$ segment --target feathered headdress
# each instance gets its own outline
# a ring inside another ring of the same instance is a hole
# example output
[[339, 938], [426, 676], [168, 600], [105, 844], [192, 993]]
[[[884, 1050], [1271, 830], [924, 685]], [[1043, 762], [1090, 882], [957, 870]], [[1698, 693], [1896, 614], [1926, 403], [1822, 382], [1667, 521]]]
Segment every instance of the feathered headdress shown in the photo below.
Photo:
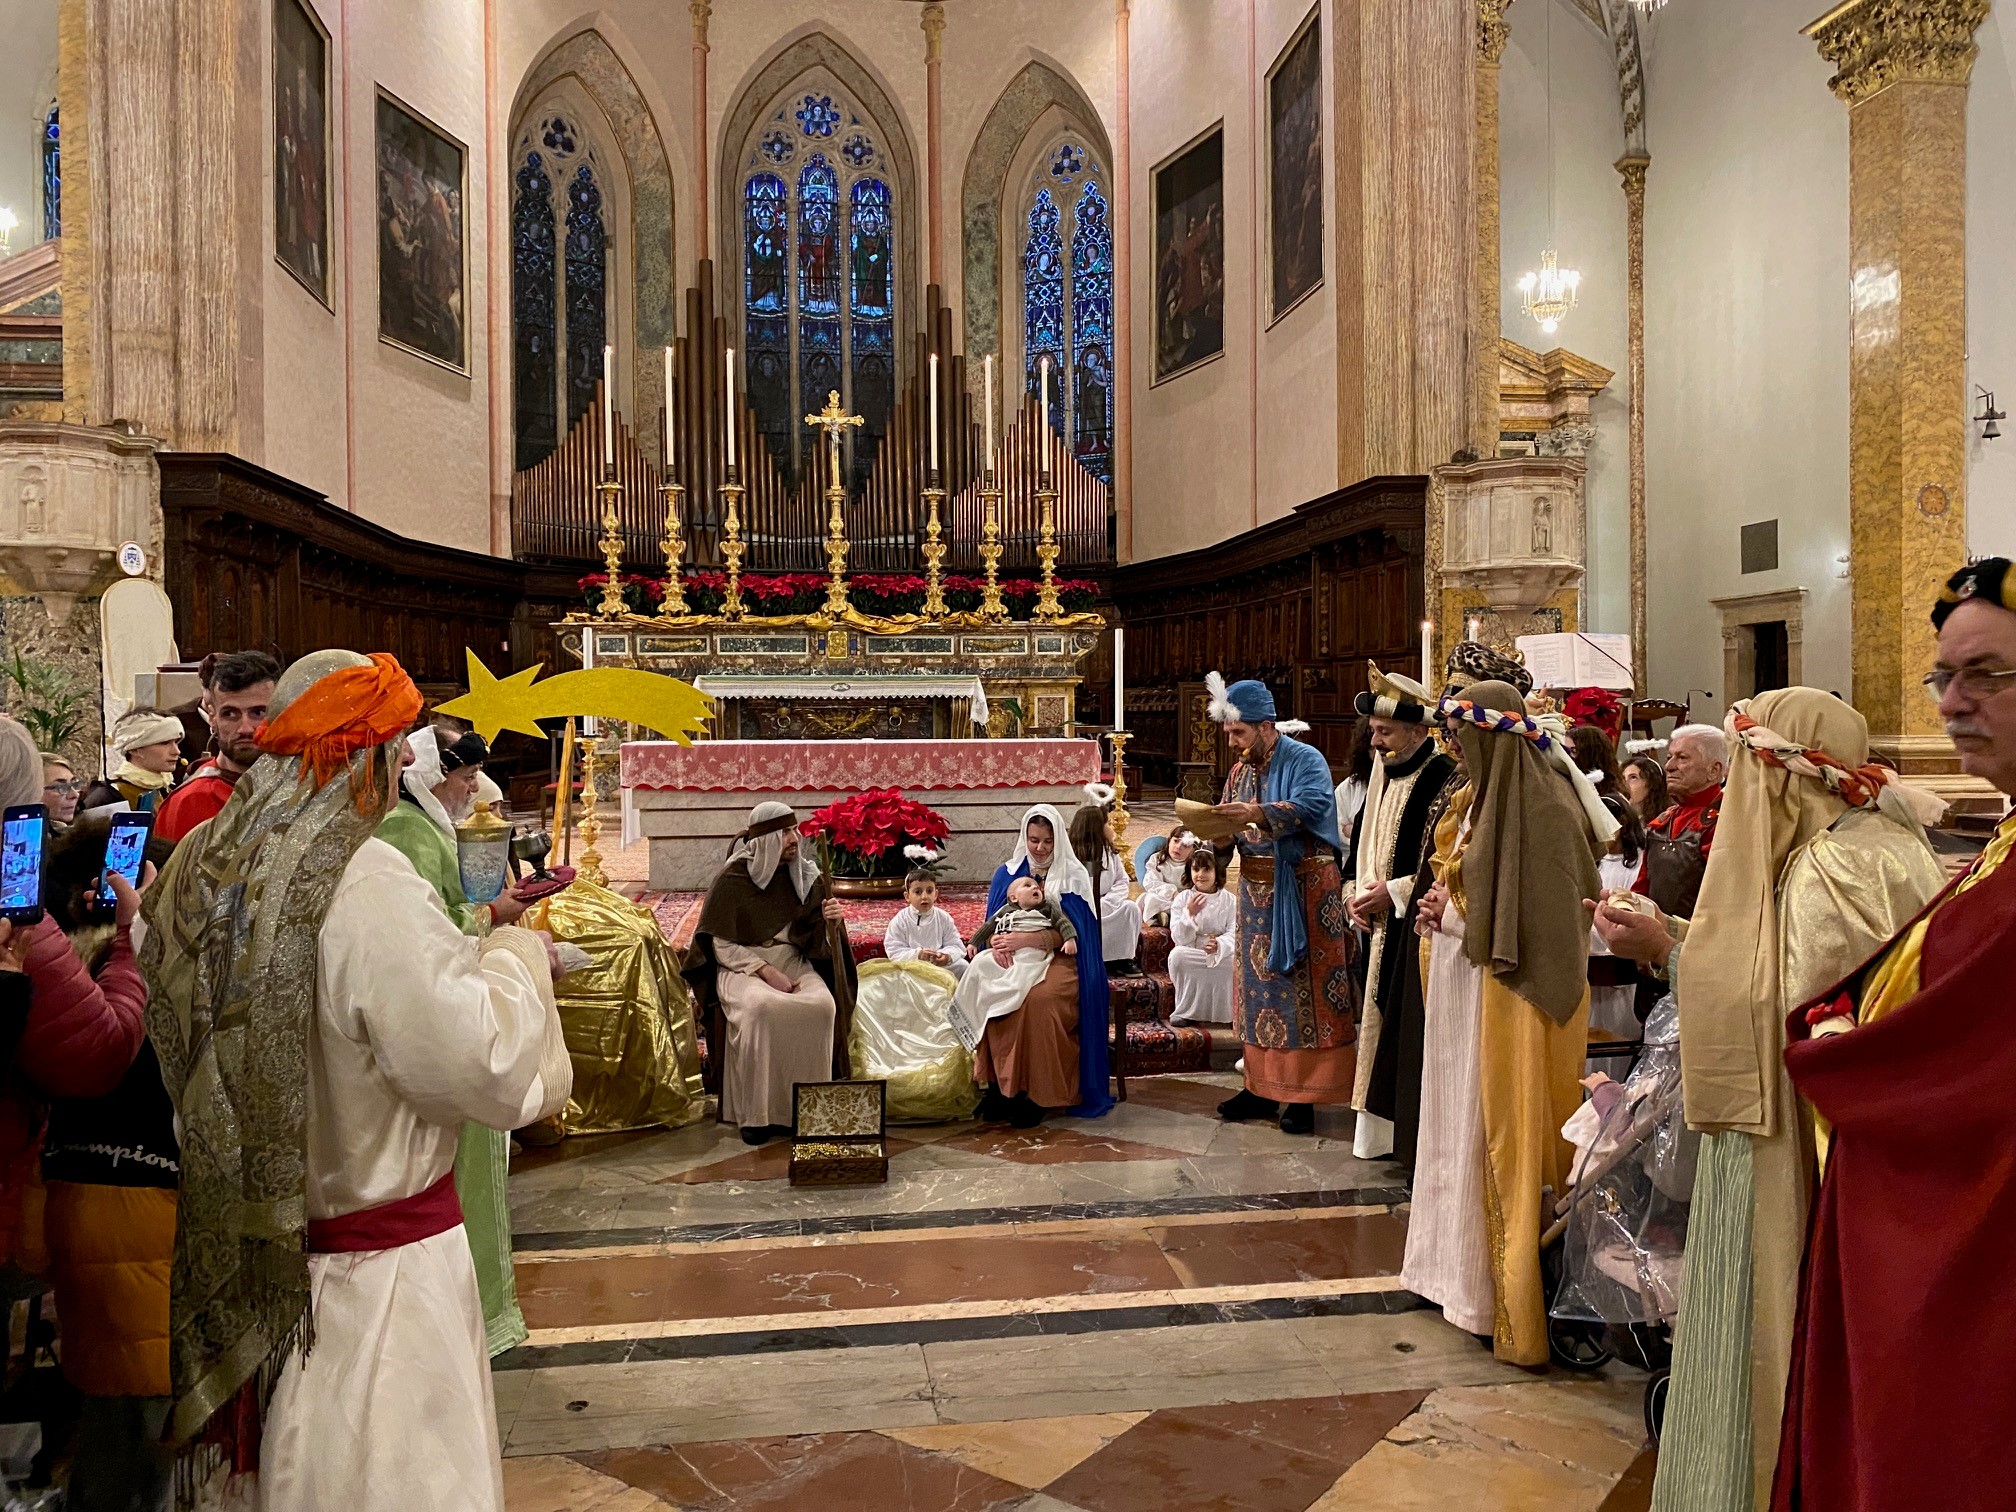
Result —
[[1223, 724], [1235, 718], [1236, 712], [1229, 701], [1226, 682], [1220, 672], [1213, 670], [1206, 673], [1205, 682], [1209, 698], [1206, 714], [1214, 723]]

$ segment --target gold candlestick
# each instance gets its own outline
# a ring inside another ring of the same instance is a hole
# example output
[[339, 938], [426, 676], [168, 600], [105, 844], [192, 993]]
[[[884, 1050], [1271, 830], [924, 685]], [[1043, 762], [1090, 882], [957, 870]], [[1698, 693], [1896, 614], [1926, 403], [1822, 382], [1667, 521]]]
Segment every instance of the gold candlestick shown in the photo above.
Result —
[[579, 878], [596, 886], [607, 886], [598, 847], [602, 823], [596, 813], [597, 796], [596, 791], [597, 757], [599, 742], [599, 732], [597, 736], [584, 737], [581, 746], [581, 769], [582, 791], [579, 814], [579, 825], [582, 847], [578, 870]]
[[859, 428], [865, 421], [862, 416], [846, 414], [840, 406], [838, 391], [829, 391], [828, 403], [822, 411], [804, 416], [804, 423], [823, 430], [828, 445], [830, 475], [826, 495], [829, 506], [828, 535], [826, 549], [830, 575], [828, 595], [822, 610], [827, 616], [838, 619], [845, 616], [849, 608], [845, 570], [848, 551], [842, 506], [845, 500], [845, 487], [841, 477], [839, 439], [847, 427]]
[[1134, 875], [1132, 855], [1124, 844], [1131, 817], [1125, 803], [1127, 790], [1124, 772], [1124, 758], [1126, 745], [1131, 738], [1131, 731], [1116, 730], [1109, 733], [1108, 739], [1112, 749], [1113, 771], [1113, 803], [1111, 819], [1119, 850], [1130, 876]]
[[666, 510], [665, 521], [664, 552], [667, 575], [660, 610], [662, 616], [683, 616], [689, 612], [684, 596], [681, 574], [684, 545], [680, 519], [684, 492], [683, 485], [669, 481], [661, 485]]
[[1055, 505], [1058, 494], [1048, 473], [1041, 475], [1037, 496], [1041, 507], [1039, 542], [1037, 553], [1041, 569], [1040, 590], [1032, 618], [1039, 623], [1053, 622], [1063, 615], [1055, 580], [1055, 563], [1060, 551], [1056, 543]]
[[603, 618], [618, 618], [627, 610], [622, 588], [621, 567], [624, 543], [620, 530], [619, 503], [623, 487], [612, 474], [607, 475], [599, 487], [603, 502], [602, 517], [603, 533], [601, 547], [606, 565], [606, 576], [598, 611]]
[[1003, 551], [1000, 535], [999, 512], [1001, 493], [995, 473], [990, 467], [984, 476], [980, 493], [983, 504], [983, 530], [979, 554], [984, 565], [985, 583], [979, 616], [982, 620], [996, 622], [1007, 621], [1008, 612], [1002, 600], [998, 580], [999, 561]]
[[921, 553], [925, 561], [927, 589], [922, 607], [922, 618], [935, 622], [942, 621], [950, 612], [942, 590], [942, 564], [947, 548], [941, 541], [940, 507], [947, 494], [939, 483], [939, 475], [935, 472], [930, 475], [930, 485], [922, 491], [927, 505], [927, 520]]
[[722, 608], [722, 618], [729, 620], [739, 620], [744, 617], [745, 607], [740, 591], [741, 564], [746, 547], [741, 538], [739, 503], [745, 491], [731, 471], [719, 488], [722, 507], [722, 537], [720, 549], [726, 568], [726, 585]]

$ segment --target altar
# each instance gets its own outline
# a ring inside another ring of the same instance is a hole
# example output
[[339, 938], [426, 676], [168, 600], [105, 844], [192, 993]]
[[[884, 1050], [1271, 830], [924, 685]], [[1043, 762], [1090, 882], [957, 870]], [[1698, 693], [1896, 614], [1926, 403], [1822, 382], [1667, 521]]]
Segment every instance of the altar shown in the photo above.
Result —
[[649, 886], [654, 890], [701, 890], [711, 882], [754, 804], [773, 799], [792, 805], [802, 818], [825, 805], [868, 788], [893, 787], [941, 812], [950, 827], [947, 880], [986, 881], [1013, 848], [1021, 814], [1034, 803], [1052, 803], [1067, 817], [1084, 800], [1083, 785], [1098, 779], [1101, 760], [1096, 740], [1067, 738], [968, 740], [706, 740], [686, 747], [669, 741], [631, 741], [621, 746], [621, 778], [627, 832], [633, 825], [649, 843]]

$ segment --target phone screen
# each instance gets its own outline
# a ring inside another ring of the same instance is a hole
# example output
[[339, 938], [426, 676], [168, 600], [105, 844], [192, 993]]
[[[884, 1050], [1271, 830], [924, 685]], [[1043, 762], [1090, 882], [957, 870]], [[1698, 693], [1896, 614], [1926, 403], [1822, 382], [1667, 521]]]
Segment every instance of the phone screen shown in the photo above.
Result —
[[9, 813], [4, 820], [4, 834], [0, 834], [0, 910], [27, 910], [41, 907], [44, 815], [39, 811], [25, 813]]
[[109, 875], [116, 872], [137, 888], [151, 826], [151, 816], [118, 816], [113, 820], [108, 838], [105, 860], [106, 881], [102, 882], [98, 896], [101, 903], [109, 907], [117, 902], [109, 882]]

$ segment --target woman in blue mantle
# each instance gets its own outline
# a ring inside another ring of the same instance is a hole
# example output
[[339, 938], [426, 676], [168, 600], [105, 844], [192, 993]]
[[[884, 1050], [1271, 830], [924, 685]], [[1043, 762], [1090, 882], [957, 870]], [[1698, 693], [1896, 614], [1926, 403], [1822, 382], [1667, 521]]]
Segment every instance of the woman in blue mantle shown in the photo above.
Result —
[[983, 1120], [1032, 1127], [1053, 1109], [1068, 1109], [1075, 1117], [1100, 1117], [1110, 1110], [1109, 986], [1099, 948], [1100, 928], [1089, 871], [1072, 851], [1064, 821], [1053, 805], [1039, 804], [1026, 811], [1013, 855], [994, 873], [986, 909], [990, 918], [1002, 907], [1010, 881], [1029, 874], [1043, 882], [1047, 898], [1059, 904], [1081, 940], [1094, 942], [1074, 955], [1056, 954], [1043, 981], [1031, 989], [1021, 1009], [989, 1022], [975, 1056], [974, 1079], [989, 1088], [977, 1115]]

